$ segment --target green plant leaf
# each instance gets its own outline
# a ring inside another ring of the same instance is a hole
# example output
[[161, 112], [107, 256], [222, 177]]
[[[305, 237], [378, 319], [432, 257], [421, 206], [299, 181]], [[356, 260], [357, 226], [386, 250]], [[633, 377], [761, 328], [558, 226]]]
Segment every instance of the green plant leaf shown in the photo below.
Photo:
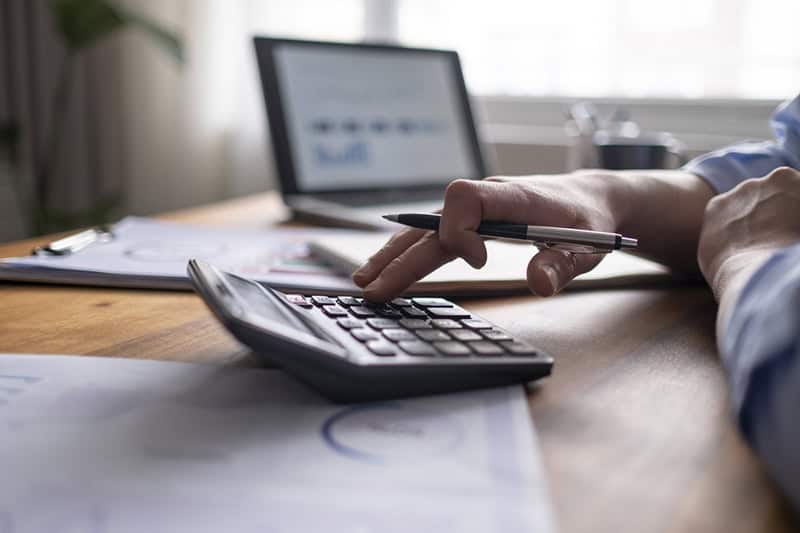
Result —
[[147, 17], [137, 12], [120, 7], [106, 0], [50, 0], [51, 9], [57, 26], [70, 50], [75, 51], [91, 46], [101, 39], [126, 26], [136, 27], [149, 36], [154, 43], [162, 48], [177, 64], [182, 65], [184, 61], [184, 52], [182, 40], [177, 34], [166, 29]]
[[162, 48], [178, 65], [182, 65], [185, 60], [184, 49], [182, 39], [175, 33], [164, 28], [152, 20], [141, 14], [122, 8], [118, 8], [118, 12], [126, 23], [139, 29], [149, 36], [153, 42]]
[[103, 37], [124, 26], [126, 22], [116, 8], [104, 0], [51, 0], [50, 5], [56, 24], [68, 47], [74, 51], [90, 46]]

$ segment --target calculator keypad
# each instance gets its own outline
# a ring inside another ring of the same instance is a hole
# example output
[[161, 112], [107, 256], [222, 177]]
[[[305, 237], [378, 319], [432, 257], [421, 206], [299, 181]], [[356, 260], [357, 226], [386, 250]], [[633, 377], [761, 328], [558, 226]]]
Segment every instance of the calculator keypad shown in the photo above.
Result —
[[418, 357], [467, 358], [531, 357], [537, 356], [535, 349], [525, 342], [520, 341], [486, 321], [472, 316], [469, 312], [443, 298], [397, 298], [388, 303], [373, 303], [357, 297], [343, 296], [338, 297], [287, 295], [287, 301], [300, 307], [318, 307], [322, 313], [362, 344], [376, 357], [391, 358], [401, 355]]

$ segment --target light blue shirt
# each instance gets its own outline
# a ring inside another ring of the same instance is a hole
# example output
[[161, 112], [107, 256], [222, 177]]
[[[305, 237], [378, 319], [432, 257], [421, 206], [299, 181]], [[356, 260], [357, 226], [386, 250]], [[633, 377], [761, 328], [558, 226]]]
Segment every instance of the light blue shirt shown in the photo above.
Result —
[[[800, 242], [775, 254], [753, 275], [744, 288], [728, 321], [724, 337], [719, 342], [723, 363], [729, 375], [734, 408], [743, 433], [764, 461], [773, 478], [781, 485], [794, 508], [800, 511]], [[748, 178], [763, 177], [777, 167], [788, 166], [800, 170], [800, 96], [777, 108], [771, 122], [775, 137], [775, 141], [739, 144], [704, 155], [688, 163], [683, 169], [702, 177], [719, 193], [726, 192]]]

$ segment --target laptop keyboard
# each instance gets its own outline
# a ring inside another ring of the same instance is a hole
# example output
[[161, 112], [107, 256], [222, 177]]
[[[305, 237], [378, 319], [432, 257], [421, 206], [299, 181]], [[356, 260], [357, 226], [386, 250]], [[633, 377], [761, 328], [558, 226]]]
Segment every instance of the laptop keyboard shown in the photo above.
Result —
[[466, 310], [443, 298], [397, 298], [388, 303], [373, 303], [357, 297], [305, 296], [293, 294], [286, 297], [294, 305], [307, 308], [318, 307], [328, 319], [335, 322], [377, 357], [391, 357], [403, 354], [418, 357], [490, 357], [513, 356], [534, 357], [538, 355], [535, 349], [525, 342], [519, 340], [487, 321], [474, 317]]

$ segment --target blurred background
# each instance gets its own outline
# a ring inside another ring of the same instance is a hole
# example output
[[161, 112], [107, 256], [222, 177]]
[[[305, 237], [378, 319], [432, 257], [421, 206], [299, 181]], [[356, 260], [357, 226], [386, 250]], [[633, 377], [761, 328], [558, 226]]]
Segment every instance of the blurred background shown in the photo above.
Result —
[[571, 140], [565, 127], [566, 113], [575, 102], [588, 101], [607, 114], [623, 108], [644, 129], [670, 132], [685, 143], [689, 157], [740, 140], [770, 137], [768, 117], [776, 105], [800, 92], [800, 40], [795, 36], [800, 4], [797, 0], [491, 0], [88, 0], [0, 0], [0, 241], [114, 219], [127, 214], [151, 214], [269, 190], [276, 186], [263, 100], [250, 38], [255, 34], [344, 41], [375, 41], [458, 50], [484, 140], [491, 149], [494, 174], [557, 173], [568, 169]]

